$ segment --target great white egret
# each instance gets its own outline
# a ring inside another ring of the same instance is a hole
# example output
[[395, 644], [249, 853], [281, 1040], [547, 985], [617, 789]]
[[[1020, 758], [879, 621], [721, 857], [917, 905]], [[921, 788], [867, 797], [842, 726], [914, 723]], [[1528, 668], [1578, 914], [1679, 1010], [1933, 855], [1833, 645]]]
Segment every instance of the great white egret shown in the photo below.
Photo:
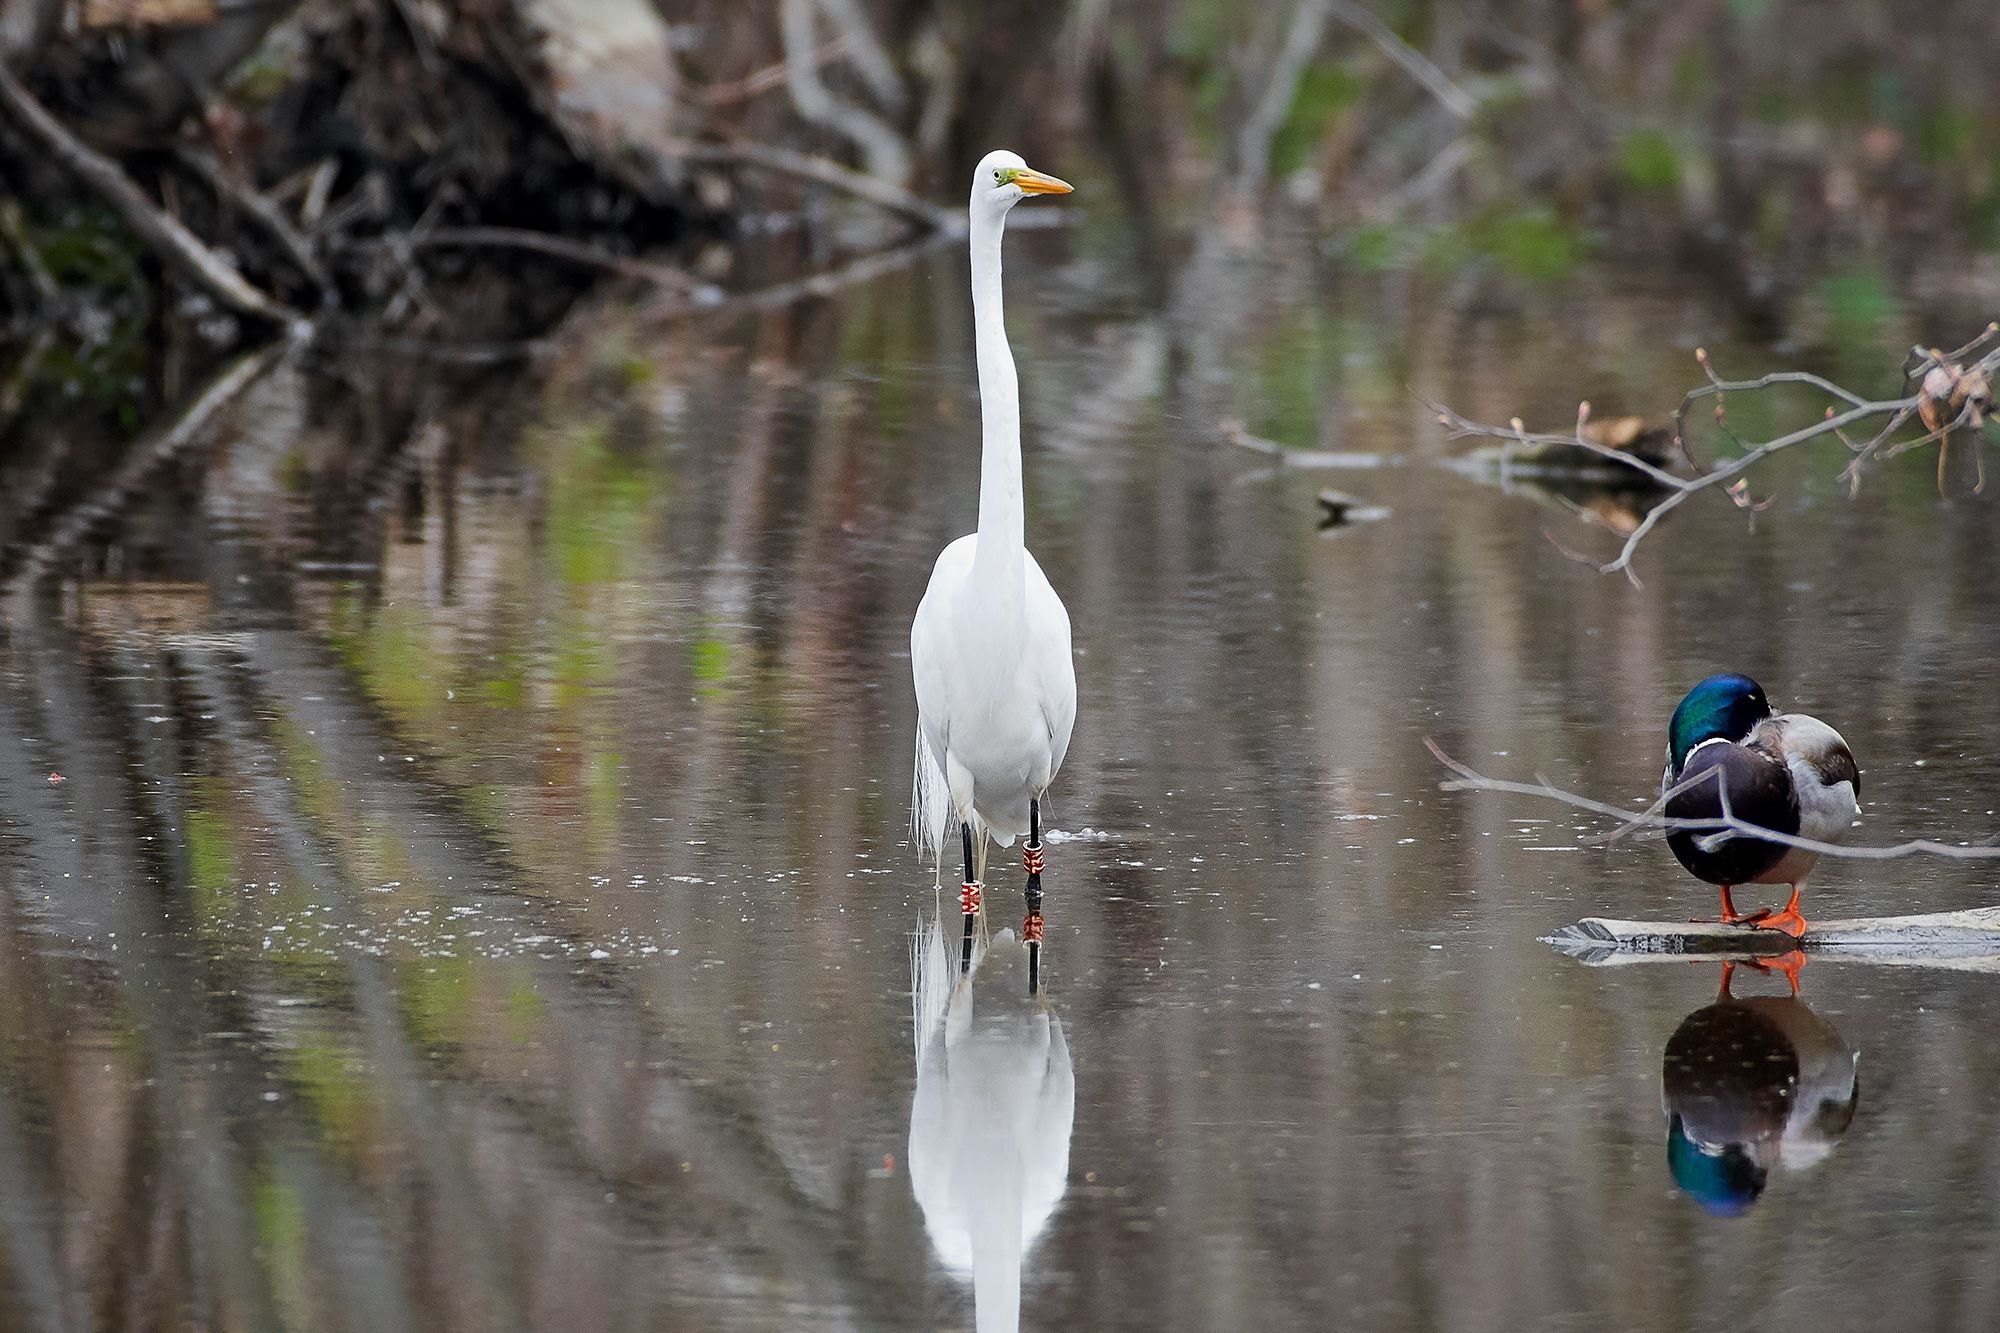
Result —
[[1029, 949], [1029, 988], [1039, 984], [1043, 855], [1039, 804], [1064, 759], [1074, 720], [1076, 697], [1068, 613], [1025, 543], [1018, 385], [1002, 312], [1002, 238], [1008, 210], [1029, 195], [1068, 193], [1069, 184], [1031, 169], [1014, 153], [998, 150], [983, 157], [975, 170], [969, 202], [971, 283], [983, 436], [978, 531], [951, 542], [938, 558], [911, 630], [911, 658], [918, 704], [913, 821], [921, 849], [940, 867], [944, 838], [955, 815], [963, 854], [961, 971], [969, 971], [989, 836], [1005, 847], [1024, 834], [1027, 912], [1022, 935]]
[[[1835, 729], [1806, 714], [1775, 715], [1761, 686], [1745, 675], [1723, 672], [1700, 681], [1680, 702], [1670, 720], [1668, 755], [1662, 781], [1666, 816], [1676, 819], [1715, 819], [1727, 814], [1782, 834], [1826, 842], [1842, 840], [1859, 812], [1857, 801], [1861, 778], [1851, 751]], [[1799, 910], [1800, 887], [1817, 862], [1818, 852], [1738, 835], [1716, 843], [1710, 834], [1681, 829], [1669, 834], [1668, 844], [1685, 869], [1721, 889], [1722, 920], [1803, 935], [1807, 924]], [[1785, 909], [1737, 913], [1731, 887], [1747, 884], [1790, 885], [1792, 892]]]
[[917, 1074], [908, 1141], [908, 1173], [934, 1249], [947, 1270], [972, 1280], [977, 1333], [1017, 1333], [1025, 1255], [1047, 1225], [1065, 1192], [1075, 1106], [1074, 1070], [1062, 1024], [1039, 994], [1023, 995], [1010, 982], [1027, 963], [1025, 945], [1006, 929], [996, 935], [970, 975], [959, 978], [937, 920], [919, 931], [912, 957]]

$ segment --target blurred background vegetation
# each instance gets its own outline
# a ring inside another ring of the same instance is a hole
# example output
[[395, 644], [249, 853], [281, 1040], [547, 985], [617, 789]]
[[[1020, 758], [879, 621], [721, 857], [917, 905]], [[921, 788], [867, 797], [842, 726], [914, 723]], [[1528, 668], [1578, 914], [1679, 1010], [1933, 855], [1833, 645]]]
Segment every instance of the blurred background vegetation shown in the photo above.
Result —
[[[414, 316], [514, 336], [548, 322], [562, 303], [515, 292], [437, 311], [411, 297], [411, 272], [464, 267], [477, 244], [425, 245], [437, 228], [500, 226], [589, 238], [620, 253], [667, 247], [721, 282], [738, 278], [746, 239], [785, 233], [780, 262], [809, 266], [839, 246], [872, 246], [924, 214], [857, 205], [847, 177], [865, 175], [936, 205], [956, 202], [967, 162], [1002, 142], [1092, 185], [1093, 208], [1117, 195], [1131, 240], [1164, 275], [1205, 227], [1243, 240], [1274, 218], [1309, 227], [1339, 263], [1453, 282], [1486, 272], [1528, 284], [1562, 280], [1587, 258], [1684, 266], [1739, 296], [1745, 317], [1782, 331], [1797, 294], [1818, 284], [1833, 318], [1867, 319], [1896, 292], [1989, 296], [2000, 286], [2000, 36], [1986, 5], [1865, 0], [1496, 0], [1467, 4], [1415, 0], [563, 0], [5, 0], [0, 35], [8, 65], [80, 140], [117, 160], [150, 198], [235, 259], [251, 280], [301, 310], [325, 301], [404, 325]], [[0, 140], [14, 262], [0, 292], [16, 323], [45, 304], [26, 245], [58, 287], [91, 287], [110, 311], [144, 301], [146, 261], [13, 116]], [[277, 246], [243, 201], [254, 195], [295, 226], [310, 261]], [[195, 157], [213, 161], [244, 197], [226, 205]], [[575, 278], [579, 266], [543, 255], [533, 261]]]

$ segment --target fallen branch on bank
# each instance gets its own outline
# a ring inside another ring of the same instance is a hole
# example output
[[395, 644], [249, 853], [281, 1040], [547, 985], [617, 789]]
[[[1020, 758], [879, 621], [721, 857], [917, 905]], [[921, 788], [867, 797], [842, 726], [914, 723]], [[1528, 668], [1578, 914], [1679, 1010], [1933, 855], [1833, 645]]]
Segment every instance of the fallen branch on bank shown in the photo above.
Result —
[[[1439, 403], [1423, 400], [1451, 439], [1490, 438], [1525, 449], [1553, 445], [1577, 448], [1628, 468], [1664, 491], [1625, 537], [1616, 558], [1603, 562], [1564, 550], [1603, 573], [1623, 572], [1635, 586], [1640, 582], [1632, 564], [1636, 550], [1662, 519], [1696, 493], [1720, 487], [1740, 509], [1754, 512], [1766, 506], [1751, 499], [1744, 474], [1778, 452], [1829, 435], [1843, 442], [1852, 456], [1840, 475], [1854, 494], [1864, 466], [1930, 443], [1940, 444], [1940, 485], [1942, 489], [1944, 451], [1955, 431], [1982, 426], [1992, 406], [1991, 381], [2000, 368], [2000, 324], [1993, 324], [1966, 345], [1953, 351], [1913, 348], [1916, 365], [1909, 375], [1919, 391], [1898, 399], [1870, 400], [1816, 374], [1780, 370], [1751, 380], [1726, 381], [1716, 373], [1705, 351], [1697, 349], [1696, 358], [1708, 382], [1688, 391], [1674, 414], [1673, 443], [1694, 474], [1689, 478], [1587, 435], [1591, 404], [1580, 402], [1574, 429], [1566, 434], [1528, 432], [1519, 417], [1502, 427], [1474, 421]], [[1726, 395], [1754, 392], [1779, 385], [1804, 385], [1838, 400], [1819, 421], [1760, 443], [1747, 442], [1730, 431], [1725, 412]], [[1713, 396], [1716, 427], [1742, 452], [1711, 467], [1698, 460], [1689, 444], [1686, 417], [1693, 404]], [[1848, 434], [1850, 427], [1879, 420], [1884, 423], [1862, 443]], [[1923, 435], [1901, 440], [1893, 438], [1914, 417], [1927, 426]]]
[[112, 207], [147, 246], [229, 310], [287, 328], [302, 322], [303, 316], [250, 285], [222, 256], [150, 201], [119, 165], [78, 140], [33, 97], [5, 66], [0, 63], [0, 106], [16, 124], [82, 183]]

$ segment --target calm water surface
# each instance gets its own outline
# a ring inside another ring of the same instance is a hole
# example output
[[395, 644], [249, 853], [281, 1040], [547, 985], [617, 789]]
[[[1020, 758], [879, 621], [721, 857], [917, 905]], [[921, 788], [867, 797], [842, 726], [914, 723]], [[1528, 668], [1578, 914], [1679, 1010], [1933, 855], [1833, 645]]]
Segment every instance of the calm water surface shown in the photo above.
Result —
[[[498, 376], [367, 362], [280, 368], [221, 432], [63, 562], [74, 578], [12, 608], [0, 659], [0, 1324], [27, 1329], [938, 1329], [973, 1325], [961, 1245], [912, 1188], [912, 933], [935, 899], [905, 840], [912, 731], [906, 628], [936, 551], [975, 517], [977, 412], [961, 256], [949, 250], [828, 300], [690, 329], [606, 301], [573, 317], [539, 371]], [[1023, 1326], [1074, 1329], [1992, 1328], [2000, 1313], [2000, 976], [1819, 962], [1805, 969], [1801, 1001], [1716, 1010], [1716, 964], [1585, 968], [1536, 941], [1581, 914], [1684, 917], [1714, 906], [1658, 843], [1585, 844], [1561, 807], [1440, 792], [1425, 736], [1484, 768], [1630, 799], [1657, 781], [1664, 716], [1693, 678], [1731, 666], [1841, 727], [1863, 763], [1870, 839], [2000, 828], [1995, 504], [1938, 497], [1928, 458], [1903, 461], [1847, 502], [1826, 453], [1784, 459], [1757, 483], [1777, 501], [1754, 522], [1703, 496], [1642, 550], [1640, 589], [1562, 558], [1611, 539], [1548, 497], [1460, 477], [1412, 389], [1492, 419], [1661, 410], [1691, 381], [1697, 343], [1739, 374], [1804, 360], [1891, 392], [1902, 347], [1960, 331], [1910, 315], [1759, 347], [1695, 283], [1590, 272], [1553, 293], [1424, 295], [1330, 270], [1286, 243], [1189, 255], [1164, 311], [1089, 229], [1022, 237], [1010, 256], [1011, 324], [1025, 388], [1030, 539], [1076, 621], [1079, 726], [1052, 804], [1047, 1010], [1020, 1001], [1000, 953], [977, 981], [990, 1087], [970, 1096], [995, 1154], [1061, 1189], [1053, 1210], [995, 1185], [996, 1205], [1047, 1216], [1019, 1274]], [[1959, 908], [2000, 900], [1990, 868], [1915, 861], [1829, 864], [1806, 901], [1826, 916]], [[1762, 1197], [1710, 1180], [1706, 1207], [1670, 1173], [1661, 1070], [1674, 1038], [1683, 1123], [1756, 1140]], [[1293, 446], [1382, 454], [1368, 470], [1282, 473], [1222, 440], [1225, 421]], [[1385, 521], [1320, 533], [1314, 491], [1329, 482], [1392, 510]], [[1819, 410], [1798, 398], [1731, 406], [1752, 434]], [[1787, 1093], [1832, 1079], [1823, 1115], [1786, 1132]], [[995, 870], [988, 901], [1017, 914], [1016, 875]], [[1782, 980], [1746, 974], [1737, 997], [1782, 996]]]

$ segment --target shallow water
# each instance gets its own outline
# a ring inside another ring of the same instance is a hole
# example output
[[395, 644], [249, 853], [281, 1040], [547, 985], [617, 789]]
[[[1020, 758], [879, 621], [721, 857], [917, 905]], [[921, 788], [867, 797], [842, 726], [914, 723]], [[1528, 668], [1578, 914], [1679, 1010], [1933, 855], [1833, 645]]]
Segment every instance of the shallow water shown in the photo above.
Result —
[[[905, 841], [912, 733], [906, 628], [934, 555], [976, 512], [976, 400], [960, 257], [947, 250], [829, 299], [691, 329], [606, 302], [571, 319], [545, 372], [473, 379], [411, 366], [277, 371], [222, 434], [65, 562], [82, 576], [59, 595], [15, 603], [0, 655], [0, 1322], [17, 1328], [970, 1328], [973, 1289], [939, 1262], [911, 1184], [912, 930], [936, 900]], [[1536, 938], [1584, 914], [1685, 917], [1713, 906], [1657, 842], [1584, 843], [1571, 812], [1518, 799], [1440, 793], [1425, 737], [1485, 770], [1632, 800], [1657, 781], [1666, 712], [1692, 679], [1729, 666], [1842, 728], [1865, 771], [1866, 838], [1978, 837], [2000, 827], [1993, 503], [1937, 496], [1928, 458], [1902, 459], [1846, 501], [1825, 450], [1779, 460], [1756, 484], [1776, 502], [1750, 525], [1718, 496], [1698, 497], [1641, 549], [1639, 588], [1562, 557], [1610, 540], [1555, 504], [1456, 475], [1418, 394], [1484, 417], [1561, 425], [1584, 395], [1604, 414], [1671, 406], [1705, 343], [1730, 374], [1804, 361], [1889, 392], [1907, 343], [1950, 339], [1964, 321], [1908, 315], [1779, 350], [1738, 339], [1723, 305], [1677, 275], [1593, 270], [1556, 292], [1433, 296], [1331, 270], [1291, 242], [1187, 255], [1163, 312], [1102, 233], [1023, 235], [1010, 252], [1011, 329], [1025, 387], [1030, 540], [1076, 622], [1079, 724], [1050, 812], [1048, 998], [1075, 1080], [1064, 1194], [1022, 1265], [1025, 1328], [1991, 1328], [2000, 1318], [2000, 977], [1815, 962], [1801, 999], [1858, 1061], [1858, 1104], [1831, 1148], [1787, 1146], [1755, 1205], [1717, 1217], [1670, 1176], [1661, 1071], [1669, 1038], [1718, 994], [1716, 964], [1585, 968]], [[1919, 860], [1826, 865], [1805, 904], [1826, 916], [1950, 909], [1997, 899], [1990, 867]], [[1226, 420], [1287, 445], [1382, 455], [1370, 469], [1280, 472], [1223, 440]], [[1382, 521], [1319, 532], [1314, 490], [1329, 483], [1391, 510]], [[1731, 401], [1738, 428], [1770, 434], [1817, 403]], [[1016, 876], [996, 867], [987, 892], [1001, 924], [1019, 911]], [[1738, 996], [1783, 994], [1781, 979], [1738, 974]]]

